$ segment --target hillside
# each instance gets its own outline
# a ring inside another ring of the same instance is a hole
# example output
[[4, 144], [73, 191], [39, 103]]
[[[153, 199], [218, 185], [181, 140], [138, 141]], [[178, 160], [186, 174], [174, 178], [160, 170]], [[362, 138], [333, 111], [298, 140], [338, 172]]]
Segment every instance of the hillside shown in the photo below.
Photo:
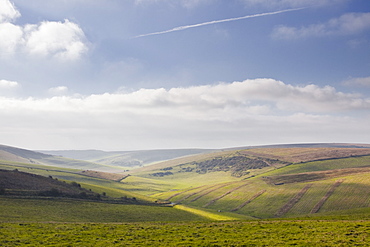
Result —
[[[130, 183], [142, 186], [142, 192], [157, 198], [189, 206], [212, 210], [233, 212], [258, 218], [287, 217], [338, 212], [342, 210], [352, 210], [370, 207], [370, 148], [348, 145], [344, 147], [298, 147], [288, 148], [274, 147], [218, 152], [208, 156], [194, 156], [194, 161], [175, 160], [140, 169], [124, 181], [129, 189]], [[144, 189], [150, 185], [154, 190]]]
[[92, 162], [85, 161], [81, 160], [71, 159], [53, 155], [47, 154], [42, 153], [19, 148], [12, 147], [3, 145], [0, 145], [0, 160], [24, 163], [38, 165], [44, 165], [57, 167], [77, 169], [86, 170], [92, 170], [108, 172], [122, 172], [125, 170], [120, 167], [114, 166], [109, 166]]
[[100, 199], [100, 195], [89, 190], [83, 189], [80, 184], [74, 182], [66, 183], [53, 178], [52, 176], [46, 177], [34, 174], [19, 171], [16, 169], [11, 171], [9, 170], [0, 170], [0, 189], [2, 195], [29, 196], [40, 196], [63, 197], [71, 197], [85, 199], [93, 199], [97, 200]]
[[219, 214], [233, 214], [242, 217], [266, 218], [307, 216], [335, 214], [348, 210], [352, 211], [370, 207], [370, 149], [365, 145], [337, 144], [330, 146], [323, 144], [316, 144], [311, 146], [294, 144], [293, 146], [260, 147], [236, 150], [232, 149], [222, 150], [182, 157], [131, 170], [127, 175], [106, 173], [89, 170], [77, 170], [69, 171], [58, 168], [51, 169], [42, 165], [27, 163], [4, 163], [3, 167], [10, 170], [17, 169], [55, 178], [75, 181], [87, 188], [100, 193], [104, 192], [115, 197], [134, 197], [144, 201], [171, 202], [195, 210]]

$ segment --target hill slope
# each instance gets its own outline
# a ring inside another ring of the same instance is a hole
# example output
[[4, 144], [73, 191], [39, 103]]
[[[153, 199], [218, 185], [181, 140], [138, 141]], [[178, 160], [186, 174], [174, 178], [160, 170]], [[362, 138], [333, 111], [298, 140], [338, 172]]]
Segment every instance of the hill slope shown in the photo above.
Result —
[[86, 170], [93, 170], [111, 172], [122, 172], [125, 170], [119, 167], [111, 166], [80, 160], [70, 159], [58, 156], [47, 154], [42, 153], [19, 148], [12, 147], [3, 145], [0, 145], [0, 160], [18, 162], [39, 165], [44, 165], [57, 167], [77, 169]]
[[311, 148], [303, 147], [289, 148], [262, 148], [214, 153], [210, 156], [196, 156], [197, 160], [182, 162], [183, 160], [168, 162], [140, 169], [124, 181], [127, 186], [140, 182], [142, 184], [158, 184], [157, 192], [142, 189], [143, 193], [152, 194], [153, 197], [190, 206], [213, 210], [227, 211], [262, 218], [309, 215], [370, 207], [370, 149], [361, 147], [354, 149], [352, 145], [350, 148]]

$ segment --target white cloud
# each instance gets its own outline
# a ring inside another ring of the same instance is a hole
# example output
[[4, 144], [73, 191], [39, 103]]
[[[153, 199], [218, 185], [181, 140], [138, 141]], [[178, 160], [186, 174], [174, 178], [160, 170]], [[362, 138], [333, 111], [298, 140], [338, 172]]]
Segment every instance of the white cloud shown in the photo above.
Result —
[[280, 26], [276, 27], [273, 32], [272, 37], [279, 39], [294, 39], [310, 37], [317, 37], [331, 35], [352, 35], [370, 29], [370, 13], [346, 13], [338, 18], [334, 18], [325, 23], [315, 24], [309, 26], [297, 28], [298, 27]]
[[21, 27], [14, 25], [10, 23], [0, 23], [0, 51], [2, 54], [1, 56], [7, 56], [13, 53], [17, 48], [23, 44], [23, 31]]
[[59, 87], [54, 87], [49, 89], [48, 92], [53, 95], [63, 95], [67, 93], [68, 93], [68, 87], [64, 86], [57, 86]]
[[[66, 61], [78, 60], [88, 49], [88, 43], [82, 29], [75, 23], [65, 20], [63, 22], [45, 21], [38, 24], [30, 24], [23, 26], [14, 25], [10, 21], [19, 15], [15, 14], [11, 15], [11, 11], [6, 11], [7, 15], [3, 14], [3, 16], [11, 16], [8, 18], [3, 17], [4, 22], [0, 24], [0, 52], [3, 57], [15, 54], [18, 52], [40, 57], [52, 57]], [[14, 6], [7, 0], [2, 0], [5, 7], [6, 6]]]
[[26, 45], [27, 50], [32, 54], [36, 54], [44, 56], [50, 55], [64, 59], [69, 60], [73, 60], [78, 59], [81, 55], [87, 51], [87, 47], [85, 43], [85, 37], [84, 33], [80, 27], [76, 24], [69, 21], [68, 19], [63, 22], [43, 22], [38, 25], [28, 25], [25, 27]]
[[1, 79], [3, 80], [0, 80], [0, 89], [11, 89], [19, 87], [19, 84], [18, 83], [14, 81], [5, 80]]
[[[361, 95], [338, 92], [331, 86], [321, 87], [315, 85], [295, 86], [271, 79], [256, 79], [229, 83], [231, 84], [222, 83], [215, 85], [196, 86], [185, 88], [172, 88], [168, 90], [163, 88], [155, 89], [142, 89], [132, 92], [109, 93], [92, 95], [84, 97], [57, 97], [42, 99], [12, 100], [12, 104], [7, 104], [5, 99], [2, 105], [14, 105], [34, 111], [56, 111], [60, 110], [74, 112], [78, 111], [98, 114], [102, 112], [142, 114], [170, 116], [175, 115], [180, 110], [186, 113], [180, 117], [208, 119], [212, 115], [217, 117], [222, 121], [225, 117], [238, 119], [243, 117], [240, 112], [251, 114], [272, 114], [270, 108], [276, 110], [275, 115], [292, 112], [321, 113], [343, 112], [353, 110], [370, 110], [370, 99], [361, 97]], [[67, 87], [62, 86], [50, 89], [50, 92], [59, 93], [64, 93], [68, 91]]]
[[352, 78], [347, 80], [343, 82], [344, 85], [351, 86], [359, 86], [370, 87], [370, 76], [368, 77]]
[[19, 12], [12, 3], [8, 0], [0, 0], [0, 23], [4, 22], [8, 22], [14, 20], [20, 16], [20, 14]]
[[[333, 141], [350, 141], [348, 132], [358, 141], [355, 137], [362, 136], [358, 132], [367, 133], [370, 129], [367, 123], [370, 117], [359, 113], [360, 119], [346, 116], [356, 111], [370, 112], [370, 99], [358, 95], [341, 93], [330, 87], [319, 87], [315, 85], [295, 86], [271, 79], [256, 79], [239, 82], [168, 89], [142, 89], [132, 92], [123, 92], [99, 94], [86, 96], [57, 96], [41, 99], [31, 98], [21, 99], [0, 97], [0, 133], [3, 141], [9, 144], [16, 139], [24, 143], [24, 146], [40, 143], [37, 148], [52, 148], [46, 145], [48, 141], [56, 148], [88, 148], [123, 149], [181, 147], [223, 147], [252, 144], [260, 144], [284, 142]], [[64, 92], [68, 88], [56, 87], [54, 92]], [[347, 139], [339, 139], [345, 135]]]

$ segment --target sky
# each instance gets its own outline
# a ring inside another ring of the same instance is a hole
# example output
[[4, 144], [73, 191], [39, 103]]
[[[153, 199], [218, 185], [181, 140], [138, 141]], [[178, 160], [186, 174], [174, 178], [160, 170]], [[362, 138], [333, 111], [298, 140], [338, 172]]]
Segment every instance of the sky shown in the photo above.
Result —
[[370, 2], [366, 0], [93, 0], [56, 0], [0, 0], [0, 144], [36, 150], [64, 150], [75, 149], [128, 150], [194, 148], [218, 148], [291, 143], [370, 143]]

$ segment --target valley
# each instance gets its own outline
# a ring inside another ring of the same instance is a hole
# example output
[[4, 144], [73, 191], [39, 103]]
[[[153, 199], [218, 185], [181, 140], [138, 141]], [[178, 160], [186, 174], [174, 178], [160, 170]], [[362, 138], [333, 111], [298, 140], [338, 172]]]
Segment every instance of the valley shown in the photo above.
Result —
[[[188, 226], [189, 231], [198, 234], [204, 225], [210, 224], [221, 232], [225, 229], [241, 229], [248, 228], [249, 232], [257, 229], [254, 224], [262, 225], [274, 232], [282, 231], [280, 224], [300, 225], [303, 229], [318, 220], [317, 228], [333, 223], [344, 224], [345, 219], [349, 225], [358, 222], [364, 227], [369, 227], [370, 213], [370, 149], [369, 145], [347, 144], [323, 144], [310, 146], [298, 144], [286, 147], [248, 147], [237, 149], [209, 150], [191, 155], [177, 150], [176, 154], [186, 154], [128, 170], [124, 167], [117, 166], [110, 170], [93, 170], [98, 164], [62, 157], [58, 167], [55, 162], [51, 166], [40, 160], [56, 160], [57, 156], [13, 148], [2, 148], [0, 152], [0, 169], [1, 209], [0, 220], [2, 229], [21, 228], [27, 231], [27, 227], [38, 226], [53, 229], [60, 223], [70, 222], [69, 229], [76, 229], [87, 223], [136, 224], [117, 226], [118, 228], [143, 226], [150, 229], [152, 235], [156, 230], [164, 233], [153, 222], [165, 222], [169, 232], [172, 227], [185, 231], [184, 224]], [[223, 242], [232, 245], [244, 244], [246, 240], [237, 240], [219, 234], [214, 244]], [[179, 238], [177, 243], [188, 244], [192, 241], [211, 244], [210, 240], [194, 237]], [[332, 243], [352, 243], [338, 228], [341, 241], [331, 239]], [[369, 237], [369, 232], [362, 231], [355, 236], [360, 236], [364, 243]], [[103, 237], [101, 242], [108, 241], [119, 241], [113, 237]], [[157, 244], [168, 243], [166, 238], [155, 239]], [[302, 238], [290, 239], [291, 243], [301, 243]], [[81, 161], [84, 169], [71, 167]], [[141, 234], [137, 233], [130, 243], [135, 243]], [[92, 228], [88, 225], [84, 234], [90, 234]], [[314, 239], [307, 239], [305, 243], [315, 243]], [[276, 246], [283, 244], [276, 238]], [[102, 232], [106, 231], [104, 226], [99, 226]], [[2, 242], [10, 240], [6, 237]]]

